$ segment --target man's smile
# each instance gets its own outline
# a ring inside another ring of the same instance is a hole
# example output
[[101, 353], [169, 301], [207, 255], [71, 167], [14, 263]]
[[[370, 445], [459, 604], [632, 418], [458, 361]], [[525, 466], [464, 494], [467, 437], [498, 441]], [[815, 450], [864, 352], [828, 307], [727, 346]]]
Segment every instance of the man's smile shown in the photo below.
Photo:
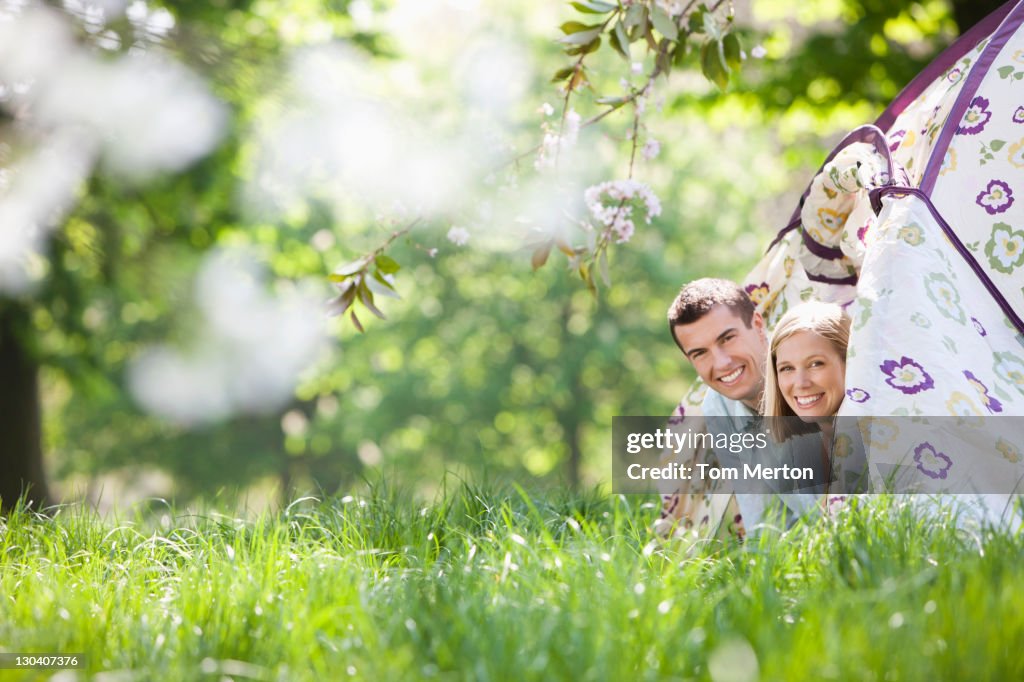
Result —
[[736, 382], [740, 378], [746, 366], [741, 366], [737, 368], [728, 374], [724, 376], [719, 377], [718, 381], [730, 385]]

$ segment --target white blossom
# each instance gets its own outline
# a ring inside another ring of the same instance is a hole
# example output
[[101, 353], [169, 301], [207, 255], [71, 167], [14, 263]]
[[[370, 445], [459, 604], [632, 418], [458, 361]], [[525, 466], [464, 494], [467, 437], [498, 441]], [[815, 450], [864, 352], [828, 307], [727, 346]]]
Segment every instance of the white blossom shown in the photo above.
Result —
[[752, 58], [759, 59], [763, 59], [767, 55], [767, 51], [763, 45], [759, 44], [752, 48], [750, 54]]
[[608, 181], [589, 187], [584, 193], [584, 201], [592, 216], [607, 229], [616, 234], [618, 243], [624, 243], [631, 238], [635, 230], [633, 215], [635, 208], [641, 208], [645, 215], [645, 222], [650, 223], [652, 218], [661, 214], [661, 203], [650, 188], [638, 181], [628, 180]]
[[548, 102], [544, 102], [538, 109], [538, 112], [543, 114], [545, 116], [551, 116], [554, 112], [554, 108]]
[[658, 156], [660, 152], [660, 144], [655, 138], [648, 138], [641, 152], [645, 160], [651, 160]]
[[450, 228], [447, 234], [447, 239], [457, 246], [464, 246], [469, 240], [470, 234], [465, 228], [454, 226]]
[[665, 11], [670, 16], [674, 17], [680, 15], [684, 10], [683, 3], [678, 0], [655, 0], [655, 4]]
[[574, 109], [570, 109], [565, 116], [563, 135], [563, 145], [570, 146], [576, 142], [579, 133], [581, 122], [581, 117]]

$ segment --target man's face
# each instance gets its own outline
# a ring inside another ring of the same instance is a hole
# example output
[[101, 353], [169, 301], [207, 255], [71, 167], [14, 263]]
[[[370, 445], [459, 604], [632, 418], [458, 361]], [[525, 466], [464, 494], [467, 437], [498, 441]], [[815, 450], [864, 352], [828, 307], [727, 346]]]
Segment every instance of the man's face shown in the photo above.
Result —
[[767, 351], [767, 343], [763, 319], [759, 313], [755, 313], [748, 328], [739, 316], [725, 305], [716, 305], [700, 319], [690, 324], [676, 326], [673, 331], [677, 341], [703, 381], [712, 389], [728, 398], [741, 401], [757, 410], [764, 384], [763, 370]]

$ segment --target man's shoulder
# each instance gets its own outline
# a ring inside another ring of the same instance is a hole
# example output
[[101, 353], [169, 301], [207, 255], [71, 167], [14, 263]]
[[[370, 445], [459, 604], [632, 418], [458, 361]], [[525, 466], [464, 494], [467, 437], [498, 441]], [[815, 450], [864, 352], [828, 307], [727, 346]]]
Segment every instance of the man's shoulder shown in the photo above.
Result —
[[713, 390], [708, 388], [701, 406], [702, 413], [706, 416], [731, 417], [747, 417], [756, 416], [754, 412], [740, 401], [730, 399]]

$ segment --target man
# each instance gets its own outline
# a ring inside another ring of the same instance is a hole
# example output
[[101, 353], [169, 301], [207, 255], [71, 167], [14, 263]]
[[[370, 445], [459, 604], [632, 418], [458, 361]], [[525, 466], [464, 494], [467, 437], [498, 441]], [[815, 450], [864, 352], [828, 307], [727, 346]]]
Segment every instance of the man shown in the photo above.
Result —
[[[720, 418], [718, 428], [742, 430], [759, 414], [764, 385], [764, 366], [768, 345], [764, 320], [747, 294], [739, 285], [728, 280], [705, 278], [685, 284], [668, 311], [669, 330], [675, 342], [708, 388], [701, 407], [704, 417]], [[722, 511], [731, 522], [729, 531], [741, 539], [745, 536], [743, 521], [757, 522], [764, 512], [766, 496], [757, 493], [737, 496], [736, 502]], [[670, 519], [692, 523], [692, 519], [680, 518], [685, 508], [678, 493], [664, 497], [660, 530], [664, 529]]]
[[674, 340], [709, 389], [702, 405], [705, 414], [749, 417], [758, 415], [764, 386], [764, 364], [768, 346], [764, 320], [746, 293], [735, 282], [719, 279], [705, 278], [691, 282], [683, 287], [668, 311], [669, 328]]

